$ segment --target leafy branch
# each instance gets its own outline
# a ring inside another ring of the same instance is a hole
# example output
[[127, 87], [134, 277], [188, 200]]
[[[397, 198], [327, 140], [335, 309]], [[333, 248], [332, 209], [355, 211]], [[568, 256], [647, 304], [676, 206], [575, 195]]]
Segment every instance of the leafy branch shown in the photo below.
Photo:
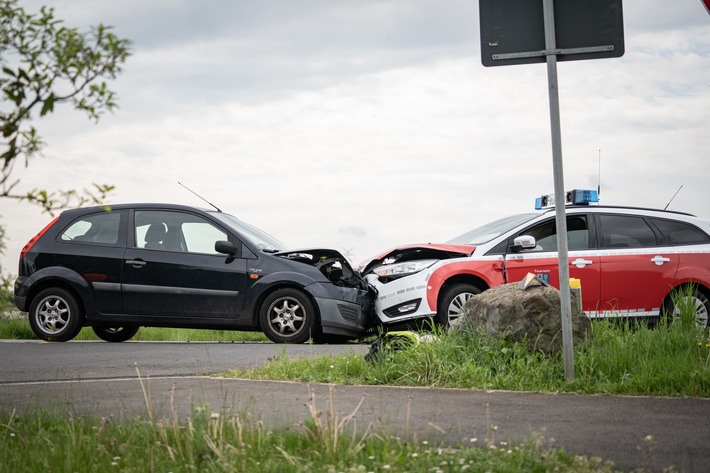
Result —
[[116, 78], [130, 54], [130, 41], [119, 38], [111, 32], [111, 27], [100, 24], [86, 32], [64, 26], [63, 21], [56, 18], [52, 8], [42, 7], [37, 14], [26, 13], [18, 4], [18, 0], [0, 0], [0, 132], [2, 136], [0, 143], [0, 161], [2, 165], [0, 176], [0, 196], [29, 201], [37, 204], [50, 213], [71, 204], [98, 203], [114, 186], [93, 184], [94, 188], [82, 195], [73, 190], [50, 191], [35, 189], [24, 194], [13, 192], [19, 181], [11, 177], [15, 162], [20, 159], [27, 167], [31, 158], [39, 154], [45, 144], [32, 124], [35, 115], [40, 118], [54, 111], [56, 105], [68, 103], [96, 122], [106, 111], [111, 112], [117, 108], [115, 93], [109, 89], [105, 81]]

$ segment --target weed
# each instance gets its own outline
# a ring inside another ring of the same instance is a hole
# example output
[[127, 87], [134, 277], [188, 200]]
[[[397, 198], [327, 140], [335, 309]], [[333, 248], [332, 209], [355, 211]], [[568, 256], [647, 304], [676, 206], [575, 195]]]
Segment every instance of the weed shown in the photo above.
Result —
[[474, 441], [453, 448], [426, 441], [417, 442], [370, 431], [358, 435], [352, 424], [357, 409], [344, 417], [337, 411], [336, 398], [331, 390], [323, 413], [312, 395], [308, 403], [310, 415], [304, 422], [305, 428], [299, 430], [285, 429], [272, 431], [246, 414], [226, 415], [212, 412], [208, 406], [196, 406], [187, 421], [180, 423], [174, 418], [165, 420], [136, 418], [119, 421], [103, 418], [86, 418], [63, 414], [40, 412], [23, 416], [0, 413], [0, 469], [20, 473], [42, 471], [96, 472], [113, 471], [137, 472], [150, 471], [192, 472], [197, 471], [224, 472], [257, 471], [291, 472], [334, 471], [422, 472], [509, 471], [613, 472], [613, 465], [598, 459], [572, 455], [546, 445], [541, 433], [524, 443], [492, 442], [480, 446]]
[[524, 343], [513, 343], [505, 340], [454, 332], [440, 333], [428, 343], [414, 344], [385, 352], [376, 363], [368, 363], [358, 355], [319, 356], [312, 360], [290, 359], [283, 354], [260, 369], [227, 372], [226, 376], [260, 379], [281, 379], [305, 382], [442, 387], [535, 391], [684, 396], [710, 396], [710, 343], [707, 330], [700, 329], [693, 323], [660, 323], [652, 328], [643, 324], [606, 320], [599, 320], [592, 324], [591, 335], [587, 341], [574, 349], [578, 378], [564, 382], [564, 364], [560, 354], [550, 356], [528, 352]]

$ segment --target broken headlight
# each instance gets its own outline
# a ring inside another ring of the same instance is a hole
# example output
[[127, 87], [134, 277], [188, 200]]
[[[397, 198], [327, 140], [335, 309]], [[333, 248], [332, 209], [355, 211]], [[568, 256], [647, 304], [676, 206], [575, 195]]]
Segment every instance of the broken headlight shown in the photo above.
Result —
[[423, 270], [435, 264], [438, 260], [432, 259], [428, 260], [417, 260], [380, 266], [372, 271], [381, 278], [384, 278], [390, 280], [410, 275]]

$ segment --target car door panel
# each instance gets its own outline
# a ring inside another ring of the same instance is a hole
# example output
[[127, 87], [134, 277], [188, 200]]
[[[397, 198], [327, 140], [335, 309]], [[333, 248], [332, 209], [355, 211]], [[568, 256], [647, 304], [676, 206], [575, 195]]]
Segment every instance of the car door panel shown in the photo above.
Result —
[[601, 308], [603, 316], [655, 316], [660, 315], [664, 297], [673, 286], [679, 266], [680, 259], [675, 248], [667, 244], [664, 238], [641, 216], [618, 214], [600, 214], [596, 217], [598, 222], [602, 276], [601, 293], [603, 304]]
[[[600, 282], [600, 258], [597, 251], [574, 251], [568, 253], [570, 278], [580, 279], [582, 298], [582, 307], [585, 312], [591, 312], [596, 311], [599, 304]], [[510, 255], [506, 261], [508, 281], [513, 282], [522, 280], [527, 273], [533, 273], [556, 288], [560, 289], [559, 272], [559, 261], [557, 252], [534, 254], [530, 253], [524, 254]]]
[[601, 289], [603, 303], [601, 310], [603, 316], [655, 316], [660, 315], [663, 299], [671, 287], [676, 276], [679, 262], [679, 258], [672, 247], [630, 250], [601, 250], [601, 268], [603, 275]]
[[245, 260], [219, 255], [206, 255], [179, 253], [142, 249], [128, 249], [124, 258], [123, 279], [123, 289], [126, 313], [130, 315], [163, 316], [173, 316], [238, 317], [242, 309], [244, 297], [243, 291], [246, 273], [246, 264]]
[[132, 224], [133, 232], [130, 248], [126, 250], [123, 268], [122, 289], [126, 314], [140, 316], [198, 318], [226, 318], [239, 319], [243, 309], [246, 280], [246, 260], [235, 256], [216, 253], [215, 242], [229, 239], [229, 234], [215, 223], [196, 215], [185, 212], [155, 211], [135, 211]]
[[[592, 247], [595, 240], [593, 226], [593, 221], [583, 214], [567, 215], [568, 257], [570, 278], [575, 278], [581, 280], [582, 305], [584, 311], [595, 311], [599, 305], [600, 285], [600, 260], [598, 251]], [[520, 249], [516, 252], [509, 252], [506, 256], [506, 275], [509, 282], [519, 281], [524, 278], [527, 273], [532, 273], [555, 287], [560, 288], [559, 273], [559, 256], [557, 250], [556, 219], [548, 219], [520, 232], [510, 239], [511, 246], [515, 236], [529, 235], [534, 237], [536, 242], [536, 248], [528, 250]]]

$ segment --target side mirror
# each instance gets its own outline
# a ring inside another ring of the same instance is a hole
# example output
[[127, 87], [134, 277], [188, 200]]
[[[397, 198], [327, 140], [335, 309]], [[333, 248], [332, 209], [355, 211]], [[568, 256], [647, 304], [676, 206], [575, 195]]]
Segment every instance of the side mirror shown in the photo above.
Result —
[[215, 250], [219, 253], [226, 254], [233, 257], [237, 257], [239, 253], [239, 249], [232, 242], [226, 241], [215, 241]]
[[518, 237], [514, 239], [514, 243], [513, 248], [518, 251], [521, 250], [532, 249], [536, 248], [536, 241], [534, 237], [528, 235], [524, 235]]

